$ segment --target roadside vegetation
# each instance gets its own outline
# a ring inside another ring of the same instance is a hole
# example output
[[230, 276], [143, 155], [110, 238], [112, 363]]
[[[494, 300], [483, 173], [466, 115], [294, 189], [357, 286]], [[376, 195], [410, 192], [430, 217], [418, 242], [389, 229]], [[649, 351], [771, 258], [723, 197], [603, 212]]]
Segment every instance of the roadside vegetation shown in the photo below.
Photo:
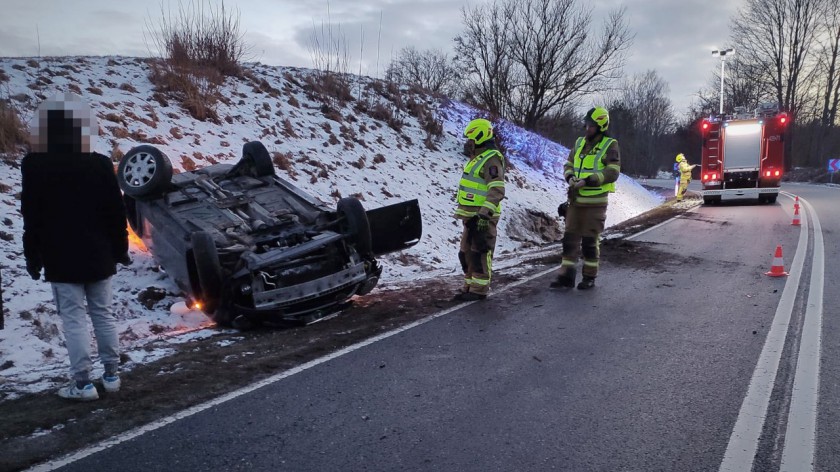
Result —
[[208, 0], [195, 0], [187, 2], [181, 1], [174, 12], [161, 4], [160, 18], [148, 18], [146, 28], [146, 40], [159, 56], [151, 61], [149, 78], [156, 88], [156, 100], [163, 104], [169, 99], [177, 100], [195, 119], [220, 123], [215, 104], [226, 99], [218, 92], [226, 77], [239, 77], [242, 73], [241, 63], [248, 52], [240, 26], [240, 12], [226, 8], [224, 2], [215, 4]]

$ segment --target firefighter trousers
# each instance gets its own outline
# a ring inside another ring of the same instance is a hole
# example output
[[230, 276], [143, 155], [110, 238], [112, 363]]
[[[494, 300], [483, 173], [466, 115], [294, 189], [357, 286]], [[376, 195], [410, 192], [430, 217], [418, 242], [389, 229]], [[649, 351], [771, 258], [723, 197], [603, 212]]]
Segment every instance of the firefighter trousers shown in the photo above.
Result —
[[562, 243], [563, 247], [561, 271], [561, 276], [575, 270], [578, 261], [583, 254], [583, 263], [582, 276], [593, 278], [597, 277], [599, 268], [600, 248], [600, 235], [604, 231], [607, 206], [583, 206], [571, 204], [567, 210], [565, 231]]
[[488, 228], [482, 232], [476, 226], [476, 219], [465, 221], [460, 243], [459, 258], [464, 274], [464, 285], [461, 291], [475, 293], [486, 296], [489, 292], [492, 271], [492, 261], [497, 235], [497, 220], [490, 220]]
[[683, 198], [687, 189], [689, 182], [690, 184], [690, 179], [681, 179], [680, 182], [677, 195], [676, 197], [677, 201], [681, 201]]

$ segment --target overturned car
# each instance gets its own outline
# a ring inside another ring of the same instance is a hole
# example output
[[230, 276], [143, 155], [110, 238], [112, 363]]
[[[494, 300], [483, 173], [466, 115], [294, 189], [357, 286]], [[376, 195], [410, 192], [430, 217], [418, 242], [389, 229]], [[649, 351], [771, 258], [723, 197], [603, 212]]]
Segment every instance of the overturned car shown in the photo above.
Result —
[[123, 191], [129, 226], [143, 241], [161, 266], [198, 307], [219, 324], [243, 328], [259, 323], [308, 323], [328, 315], [345, 305], [352, 296], [368, 294], [376, 286], [382, 271], [375, 257], [408, 248], [418, 242], [423, 230], [417, 199], [367, 211], [356, 198], [342, 198], [334, 209], [325, 206], [276, 174], [271, 156], [259, 141], [244, 144], [240, 161], [236, 164], [219, 164], [173, 175], [171, 161], [155, 146], [143, 145], [131, 149], [120, 161], [116, 176]]

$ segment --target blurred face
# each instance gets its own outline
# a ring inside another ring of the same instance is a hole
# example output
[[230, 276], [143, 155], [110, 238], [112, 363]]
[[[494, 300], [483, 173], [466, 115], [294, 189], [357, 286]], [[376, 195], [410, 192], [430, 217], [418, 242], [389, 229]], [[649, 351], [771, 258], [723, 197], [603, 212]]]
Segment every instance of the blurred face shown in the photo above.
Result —
[[597, 126], [588, 122], [586, 124], [585, 137], [588, 138], [592, 138], [598, 134], [599, 130]]
[[90, 110], [89, 106], [76, 95], [68, 93], [48, 99], [41, 103], [36, 111], [30, 131], [30, 144], [33, 152], [60, 151], [65, 152], [90, 152], [92, 137], [96, 135], [97, 128], [95, 119]]

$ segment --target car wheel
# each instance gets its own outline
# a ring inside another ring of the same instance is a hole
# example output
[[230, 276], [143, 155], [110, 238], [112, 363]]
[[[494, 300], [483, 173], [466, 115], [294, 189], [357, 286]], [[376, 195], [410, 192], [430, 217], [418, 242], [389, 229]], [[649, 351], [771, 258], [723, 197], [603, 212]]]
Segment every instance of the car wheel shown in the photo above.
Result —
[[247, 162], [252, 170], [252, 176], [259, 177], [275, 175], [275, 171], [272, 159], [268, 151], [262, 143], [258, 141], [252, 141], [243, 145], [242, 156], [242, 160]]
[[360, 201], [355, 198], [342, 198], [337, 205], [338, 216], [345, 219], [343, 227], [350, 243], [354, 245], [358, 253], [364, 256], [372, 254], [372, 246], [371, 233], [367, 215]]
[[196, 298], [201, 304], [201, 310], [219, 323], [221, 321], [214, 315], [219, 307], [222, 289], [222, 272], [217, 250], [215, 243], [211, 235], [206, 232], [200, 231], [191, 234], [192, 255], [198, 284], [192, 283]]
[[766, 198], [766, 202], [769, 204], [775, 204], [777, 200], [777, 195], [771, 195]]
[[173, 172], [171, 162], [163, 152], [151, 145], [142, 145], [133, 148], [121, 159], [117, 173], [119, 185], [125, 194], [135, 198], [154, 198], [167, 189], [171, 182]]

